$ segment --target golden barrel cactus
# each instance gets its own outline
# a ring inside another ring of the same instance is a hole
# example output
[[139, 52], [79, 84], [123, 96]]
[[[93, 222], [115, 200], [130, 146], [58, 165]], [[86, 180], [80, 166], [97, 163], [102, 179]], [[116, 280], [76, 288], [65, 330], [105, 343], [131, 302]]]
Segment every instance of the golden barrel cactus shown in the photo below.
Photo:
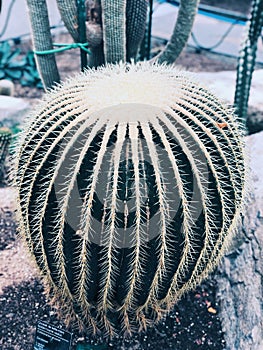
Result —
[[29, 119], [17, 150], [16, 181], [19, 197], [20, 229], [33, 256], [48, 283], [52, 300], [57, 303], [65, 321], [77, 325], [87, 332], [99, 330], [111, 335], [116, 331], [128, 333], [144, 329], [156, 321], [176, 303], [183, 293], [192, 288], [203, 279], [216, 264], [236, 227], [243, 199], [245, 177], [242, 132], [231, 111], [189, 75], [170, 66], [141, 63], [112, 65], [82, 73], [51, 90]]

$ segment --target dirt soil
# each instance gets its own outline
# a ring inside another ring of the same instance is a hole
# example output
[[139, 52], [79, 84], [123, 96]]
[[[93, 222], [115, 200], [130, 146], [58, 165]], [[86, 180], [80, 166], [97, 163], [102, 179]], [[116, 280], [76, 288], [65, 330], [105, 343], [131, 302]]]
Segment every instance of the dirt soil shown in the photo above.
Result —
[[[0, 329], [0, 350], [33, 350], [34, 339], [37, 321], [42, 320], [64, 328], [63, 323], [57, 318], [55, 310], [49, 306], [45, 296], [39, 273], [35, 268], [18, 236], [18, 230], [14, 214], [15, 200], [13, 189], [6, 187], [0, 189]], [[186, 350], [222, 350], [225, 344], [219, 317], [220, 307], [215, 300], [216, 280], [212, 276], [195, 290], [184, 296], [167, 318], [145, 333], [136, 335], [131, 340], [114, 339], [108, 343], [106, 348], [118, 350], [140, 350], [144, 349], [163, 350], [171, 349]], [[210, 71], [233, 70], [236, 66], [236, 59], [232, 59], [206, 52], [197, 53], [194, 49], [187, 48], [177, 62], [180, 66], [193, 71]], [[57, 55], [59, 69], [61, 73], [62, 79], [79, 71], [79, 53], [74, 50]], [[201, 2], [211, 5], [221, 6], [228, 9], [247, 13], [250, 5], [251, 1], [221, 0], [223, 1], [204, 0]], [[43, 90], [29, 87], [23, 87], [16, 82], [15, 87], [15, 96], [28, 99], [33, 106], [43, 94]], [[74, 333], [73, 349], [81, 339], [79, 334]], [[101, 339], [85, 339], [91, 344], [101, 344]], [[30, 49], [31, 44], [29, 42], [22, 45], [24, 50]], [[63, 42], [69, 39], [63, 34], [58, 40]], [[158, 52], [159, 43], [155, 43]], [[102, 350], [105, 347], [97, 347]]]

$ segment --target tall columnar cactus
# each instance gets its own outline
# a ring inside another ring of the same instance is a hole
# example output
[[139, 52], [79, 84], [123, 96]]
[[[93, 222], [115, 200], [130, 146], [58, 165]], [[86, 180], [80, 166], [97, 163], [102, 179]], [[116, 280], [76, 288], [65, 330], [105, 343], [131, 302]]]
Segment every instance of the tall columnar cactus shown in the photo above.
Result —
[[[87, 21], [86, 22], [86, 32], [87, 42], [90, 44], [91, 54], [89, 61], [89, 66], [96, 67], [101, 65], [106, 62], [110, 63], [122, 61], [129, 61], [136, 58], [145, 30], [148, 0], [86, 0]], [[46, 0], [27, 0], [28, 9], [32, 30], [33, 43], [35, 51], [50, 51], [53, 47], [51, 36], [48, 12]], [[57, 4], [63, 21], [68, 31], [75, 42], [80, 42], [80, 37], [78, 27], [78, 15], [76, 0], [57, 0]], [[56, 83], [60, 81], [60, 77], [57, 66], [54, 54], [36, 55], [38, 67], [43, 84], [46, 89], [50, 88]]]
[[[96, 67], [107, 63], [129, 62], [133, 59], [136, 60], [139, 48], [145, 32], [148, 0], [86, 0], [86, 38], [90, 46], [91, 54], [89, 58], [89, 67]], [[199, 1], [200, 0], [182, 0], [180, 4], [178, 16], [172, 36], [164, 50], [154, 59], [160, 63], [173, 63], [177, 58], [186, 44], [192, 27]], [[31, 24], [34, 47], [35, 51], [50, 51], [52, 48], [52, 41], [49, 26], [48, 12], [46, 2], [46, 0], [27, 0]], [[80, 42], [80, 37], [78, 27], [78, 14], [76, 0], [57, 0], [57, 4], [63, 21], [74, 42]], [[43, 84], [46, 89], [50, 88], [56, 83], [60, 81], [60, 78], [54, 54], [36, 55], [38, 67]]]
[[248, 23], [248, 30], [240, 52], [238, 63], [235, 95], [234, 102], [236, 109], [237, 114], [246, 125], [247, 110], [251, 84], [252, 76], [254, 69], [255, 64], [258, 41], [262, 31], [263, 21], [263, 0], [253, 0], [252, 3], [251, 17]]
[[31, 252], [48, 283], [52, 300], [58, 303], [64, 319], [71, 324], [75, 323], [87, 331], [101, 330], [112, 335], [116, 330], [131, 333], [145, 328], [156, 321], [173, 306], [183, 294], [202, 280], [217, 263], [237, 224], [244, 192], [244, 168], [243, 145], [240, 128], [231, 111], [223, 106], [218, 99], [197, 83], [186, 73], [181, 72], [172, 67], [142, 63], [110, 66], [88, 71], [66, 82], [47, 95], [39, 108], [32, 115], [16, 155], [16, 184], [19, 196], [20, 228]]
[[11, 143], [12, 134], [10, 130], [8, 128], [0, 127], [0, 183], [3, 181], [5, 173], [5, 165], [4, 167], [6, 157], [8, 153], [9, 149], [10, 141]]
[[[52, 37], [50, 31], [50, 25], [46, 0], [27, 0], [28, 11], [31, 25], [32, 35], [34, 50], [39, 51], [44, 51], [53, 49]], [[60, 78], [54, 54], [49, 54], [45, 55], [36, 57], [37, 66], [43, 83], [44, 87], [48, 88], [60, 81]]]
[[181, 0], [177, 19], [172, 35], [164, 50], [154, 59], [157, 59], [159, 63], [167, 63], [171, 64], [175, 62], [178, 57], [187, 43], [189, 36], [191, 32], [197, 10], [200, 0]]

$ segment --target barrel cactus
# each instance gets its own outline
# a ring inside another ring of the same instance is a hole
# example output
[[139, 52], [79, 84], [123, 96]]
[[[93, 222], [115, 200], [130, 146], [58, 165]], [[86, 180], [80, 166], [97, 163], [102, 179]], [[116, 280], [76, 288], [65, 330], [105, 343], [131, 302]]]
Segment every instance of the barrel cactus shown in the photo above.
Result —
[[58, 86], [47, 94], [42, 103], [29, 119], [16, 153], [16, 184], [18, 191], [20, 229], [31, 252], [49, 287], [50, 296], [53, 302], [58, 304], [64, 320], [89, 332], [101, 331], [110, 335], [119, 330], [127, 334], [144, 329], [155, 322], [173, 306], [183, 294], [205, 278], [218, 261], [237, 225], [243, 199], [245, 177], [242, 132], [232, 113], [216, 97], [201, 86], [187, 73], [180, 72], [175, 67], [146, 63], [110, 65], [96, 70], [88, 70]]

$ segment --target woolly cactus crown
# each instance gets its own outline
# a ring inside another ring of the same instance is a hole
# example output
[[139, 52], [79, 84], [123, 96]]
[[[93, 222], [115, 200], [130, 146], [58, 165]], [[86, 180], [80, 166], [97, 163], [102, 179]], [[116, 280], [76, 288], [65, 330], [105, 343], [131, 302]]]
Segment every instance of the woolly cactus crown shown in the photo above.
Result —
[[232, 114], [218, 99], [184, 73], [172, 67], [142, 63], [110, 66], [88, 71], [69, 80], [49, 93], [30, 119], [18, 150], [16, 183], [19, 193], [21, 230], [38, 265], [48, 281], [52, 295], [59, 304], [68, 322], [74, 322], [86, 329], [95, 331], [99, 329], [112, 334], [119, 328], [130, 333], [144, 328], [155, 321], [173, 305], [184, 292], [193, 287], [205, 277], [223, 253], [225, 244], [235, 229], [239, 215], [244, 191], [244, 175], [243, 144], [239, 127]]

